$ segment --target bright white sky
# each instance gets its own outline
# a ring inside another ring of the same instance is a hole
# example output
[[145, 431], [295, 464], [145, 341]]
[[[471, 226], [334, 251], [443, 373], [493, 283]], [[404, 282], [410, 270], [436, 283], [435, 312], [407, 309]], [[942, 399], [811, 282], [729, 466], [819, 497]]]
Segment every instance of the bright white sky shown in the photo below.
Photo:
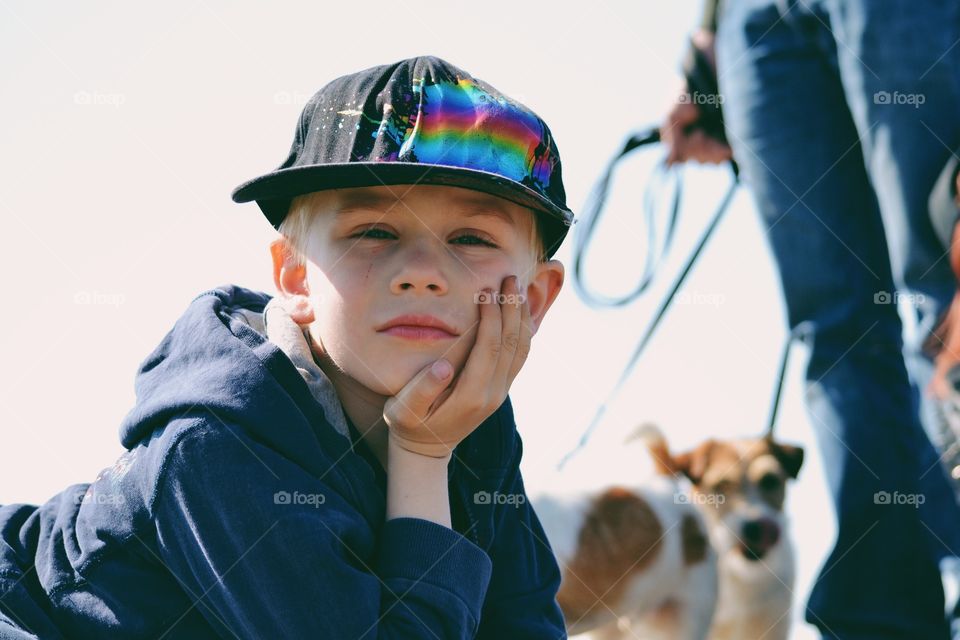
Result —
[[[355, 6], [315, 3], [168, 2], [161, 5], [94, 2], [57, 4], [0, 0], [0, 57], [7, 61], [0, 96], [5, 116], [0, 119], [0, 271], [7, 300], [0, 367], [0, 503], [41, 502], [71, 483], [91, 481], [121, 453], [117, 428], [134, 401], [134, 371], [198, 292], [227, 282], [273, 293], [267, 245], [275, 233], [254, 204], [236, 205], [228, 198], [233, 187], [278, 165], [287, 152], [301, 104], [323, 84], [344, 73], [416, 55], [439, 55], [535, 109], [551, 125], [563, 158], [568, 201], [578, 213], [601, 169], [629, 132], [657, 123], [675, 87], [684, 37], [698, 19], [699, 3], [594, 2], [589, 11], [574, 3], [375, 1]], [[764, 427], [785, 330], [779, 288], [749, 195], [742, 189], [675, 305], [596, 435], [589, 454], [601, 458], [639, 421], [658, 422], [678, 451], [707, 438], [759, 434]], [[556, 256], [568, 267], [568, 281], [535, 340], [532, 354], [510, 391], [525, 448], [524, 473], [532, 485], [572, 447], [617, 378], [643, 329], [729, 182], [725, 170], [693, 167], [687, 174], [688, 185], [676, 247], [656, 290], [625, 310], [599, 311], [588, 309], [573, 292], [570, 237]], [[779, 436], [807, 447], [808, 459], [788, 502], [799, 561], [795, 619], [836, 531], [813, 435], [802, 409], [800, 386], [805, 351], [797, 347], [785, 390]], [[592, 282], [611, 295], [632, 289], [646, 247], [636, 203], [659, 148], [625, 163], [589, 269]], [[796, 628], [794, 639], [815, 638], [809, 627]]]

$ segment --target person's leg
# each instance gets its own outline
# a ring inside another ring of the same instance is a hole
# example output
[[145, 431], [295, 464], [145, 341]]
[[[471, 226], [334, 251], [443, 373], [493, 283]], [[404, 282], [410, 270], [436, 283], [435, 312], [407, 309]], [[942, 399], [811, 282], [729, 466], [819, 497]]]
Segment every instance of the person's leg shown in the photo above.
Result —
[[[894, 281], [899, 289], [909, 291], [919, 330], [907, 346], [908, 365], [921, 393], [924, 425], [933, 439], [942, 437], [928, 398], [922, 394], [932, 372], [931, 361], [922, 354], [920, 346], [952, 299], [957, 287], [946, 251], [931, 225], [927, 199], [941, 170], [960, 142], [960, 4], [953, 0], [827, 0], [833, 32], [837, 41], [839, 69], [854, 121], [860, 134], [868, 171], [877, 194], [889, 244]], [[960, 508], [938, 503], [939, 511], [951, 519], [936, 531], [946, 531], [944, 541], [956, 555], [960, 548]], [[926, 465], [924, 481], [937, 496], [948, 489], [938, 468], [933, 465], [929, 447], [923, 446]]]
[[835, 547], [823, 566], [807, 603], [806, 618], [827, 637], [848, 639], [925, 638], [932, 640], [947, 638], [942, 589], [936, 565], [928, 551], [917, 509], [895, 497], [917, 495], [916, 433], [920, 428], [902, 355], [902, 329], [896, 306], [885, 302], [893, 290], [888, 251], [876, 199], [866, 174], [857, 133], [849, 113], [836, 67], [833, 41], [817, 16], [794, 7], [785, 17], [777, 0], [740, 0], [728, 3], [720, 21], [717, 43], [718, 70], [728, 135], [745, 180], [753, 192], [779, 272], [791, 328], [802, 330], [811, 348], [806, 373], [806, 404], [821, 450], [839, 528]]
[[960, 5], [956, 0], [826, 0], [832, 31], [836, 39], [839, 70], [852, 116], [860, 134], [867, 168], [877, 195], [889, 245], [893, 277], [898, 289], [909, 292], [918, 330], [906, 346], [907, 366], [918, 388], [916, 392], [927, 437], [920, 434], [916, 447], [921, 462], [918, 480], [924, 501], [920, 514], [938, 560], [960, 555], [960, 511], [955, 490], [938, 456], [952, 444], [935, 400], [923, 393], [933, 373], [933, 362], [922, 353], [921, 346], [954, 296], [956, 283], [947, 252], [932, 226], [928, 206], [929, 195], [946, 162], [960, 143]]

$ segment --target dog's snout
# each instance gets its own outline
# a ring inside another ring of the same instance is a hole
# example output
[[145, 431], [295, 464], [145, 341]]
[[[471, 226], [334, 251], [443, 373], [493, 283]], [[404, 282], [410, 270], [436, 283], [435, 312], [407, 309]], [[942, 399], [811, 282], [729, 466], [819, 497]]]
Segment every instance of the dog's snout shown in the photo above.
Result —
[[771, 546], [775, 543], [779, 536], [779, 528], [776, 522], [768, 518], [760, 518], [760, 519], [748, 521], [743, 525], [743, 537], [746, 542], [759, 545]]
[[745, 556], [751, 559], [759, 559], [772, 547], [776, 544], [780, 536], [780, 527], [776, 522], [768, 518], [761, 518], [745, 522], [742, 527], [743, 552]]

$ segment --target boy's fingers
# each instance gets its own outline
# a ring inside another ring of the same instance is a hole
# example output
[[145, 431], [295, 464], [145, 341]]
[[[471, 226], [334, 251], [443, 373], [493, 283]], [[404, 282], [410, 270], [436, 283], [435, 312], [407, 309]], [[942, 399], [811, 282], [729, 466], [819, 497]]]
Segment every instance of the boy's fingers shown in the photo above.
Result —
[[425, 442], [438, 440], [423, 423], [427, 417], [433, 404], [450, 383], [452, 366], [448, 361], [441, 359], [426, 366], [419, 372], [394, 396], [388, 399], [384, 406], [384, 419], [392, 430], [398, 430], [408, 437], [413, 432], [423, 429]]
[[520, 336], [518, 348], [510, 368], [505, 391], [508, 391], [513, 381], [519, 373], [526, 360], [529, 353], [532, 342], [532, 324], [529, 309], [529, 301], [525, 300], [520, 309], [521, 314], [520, 321]]
[[459, 406], [481, 408], [488, 394], [490, 381], [502, 351], [501, 327], [502, 323], [499, 301], [499, 292], [486, 291], [478, 301], [480, 309], [480, 319], [476, 339], [461, 373], [454, 394], [456, 398], [454, 402]]
[[521, 346], [521, 308], [523, 304], [521, 300], [518, 280], [516, 276], [511, 276], [504, 282], [504, 300], [501, 306], [502, 324], [502, 351], [495, 368], [492, 387], [497, 390], [498, 395], [504, 395], [509, 386], [508, 377]]

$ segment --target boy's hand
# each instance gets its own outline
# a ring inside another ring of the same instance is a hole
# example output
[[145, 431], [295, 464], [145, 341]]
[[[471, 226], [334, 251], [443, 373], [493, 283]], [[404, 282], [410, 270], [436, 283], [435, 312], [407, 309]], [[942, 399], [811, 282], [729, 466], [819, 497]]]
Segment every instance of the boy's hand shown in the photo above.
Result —
[[[385, 403], [383, 416], [390, 430], [390, 437], [403, 448], [422, 455], [439, 458], [450, 456], [454, 447], [465, 438], [502, 404], [514, 379], [519, 372], [529, 352], [532, 336], [528, 302], [520, 297], [516, 276], [510, 276], [504, 280], [501, 292], [503, 304], [493, 297], [494, 292], [486, 291], [486, 302], [480, 302], [480, 320], [476, 341], [460, 374], [455, 380], [451, 380], [452, 367], [448, 361], [441, 359], [421, 370], [394, 396]], [[436, 375], [431, 368], [440, 365], [442, 375]]]

